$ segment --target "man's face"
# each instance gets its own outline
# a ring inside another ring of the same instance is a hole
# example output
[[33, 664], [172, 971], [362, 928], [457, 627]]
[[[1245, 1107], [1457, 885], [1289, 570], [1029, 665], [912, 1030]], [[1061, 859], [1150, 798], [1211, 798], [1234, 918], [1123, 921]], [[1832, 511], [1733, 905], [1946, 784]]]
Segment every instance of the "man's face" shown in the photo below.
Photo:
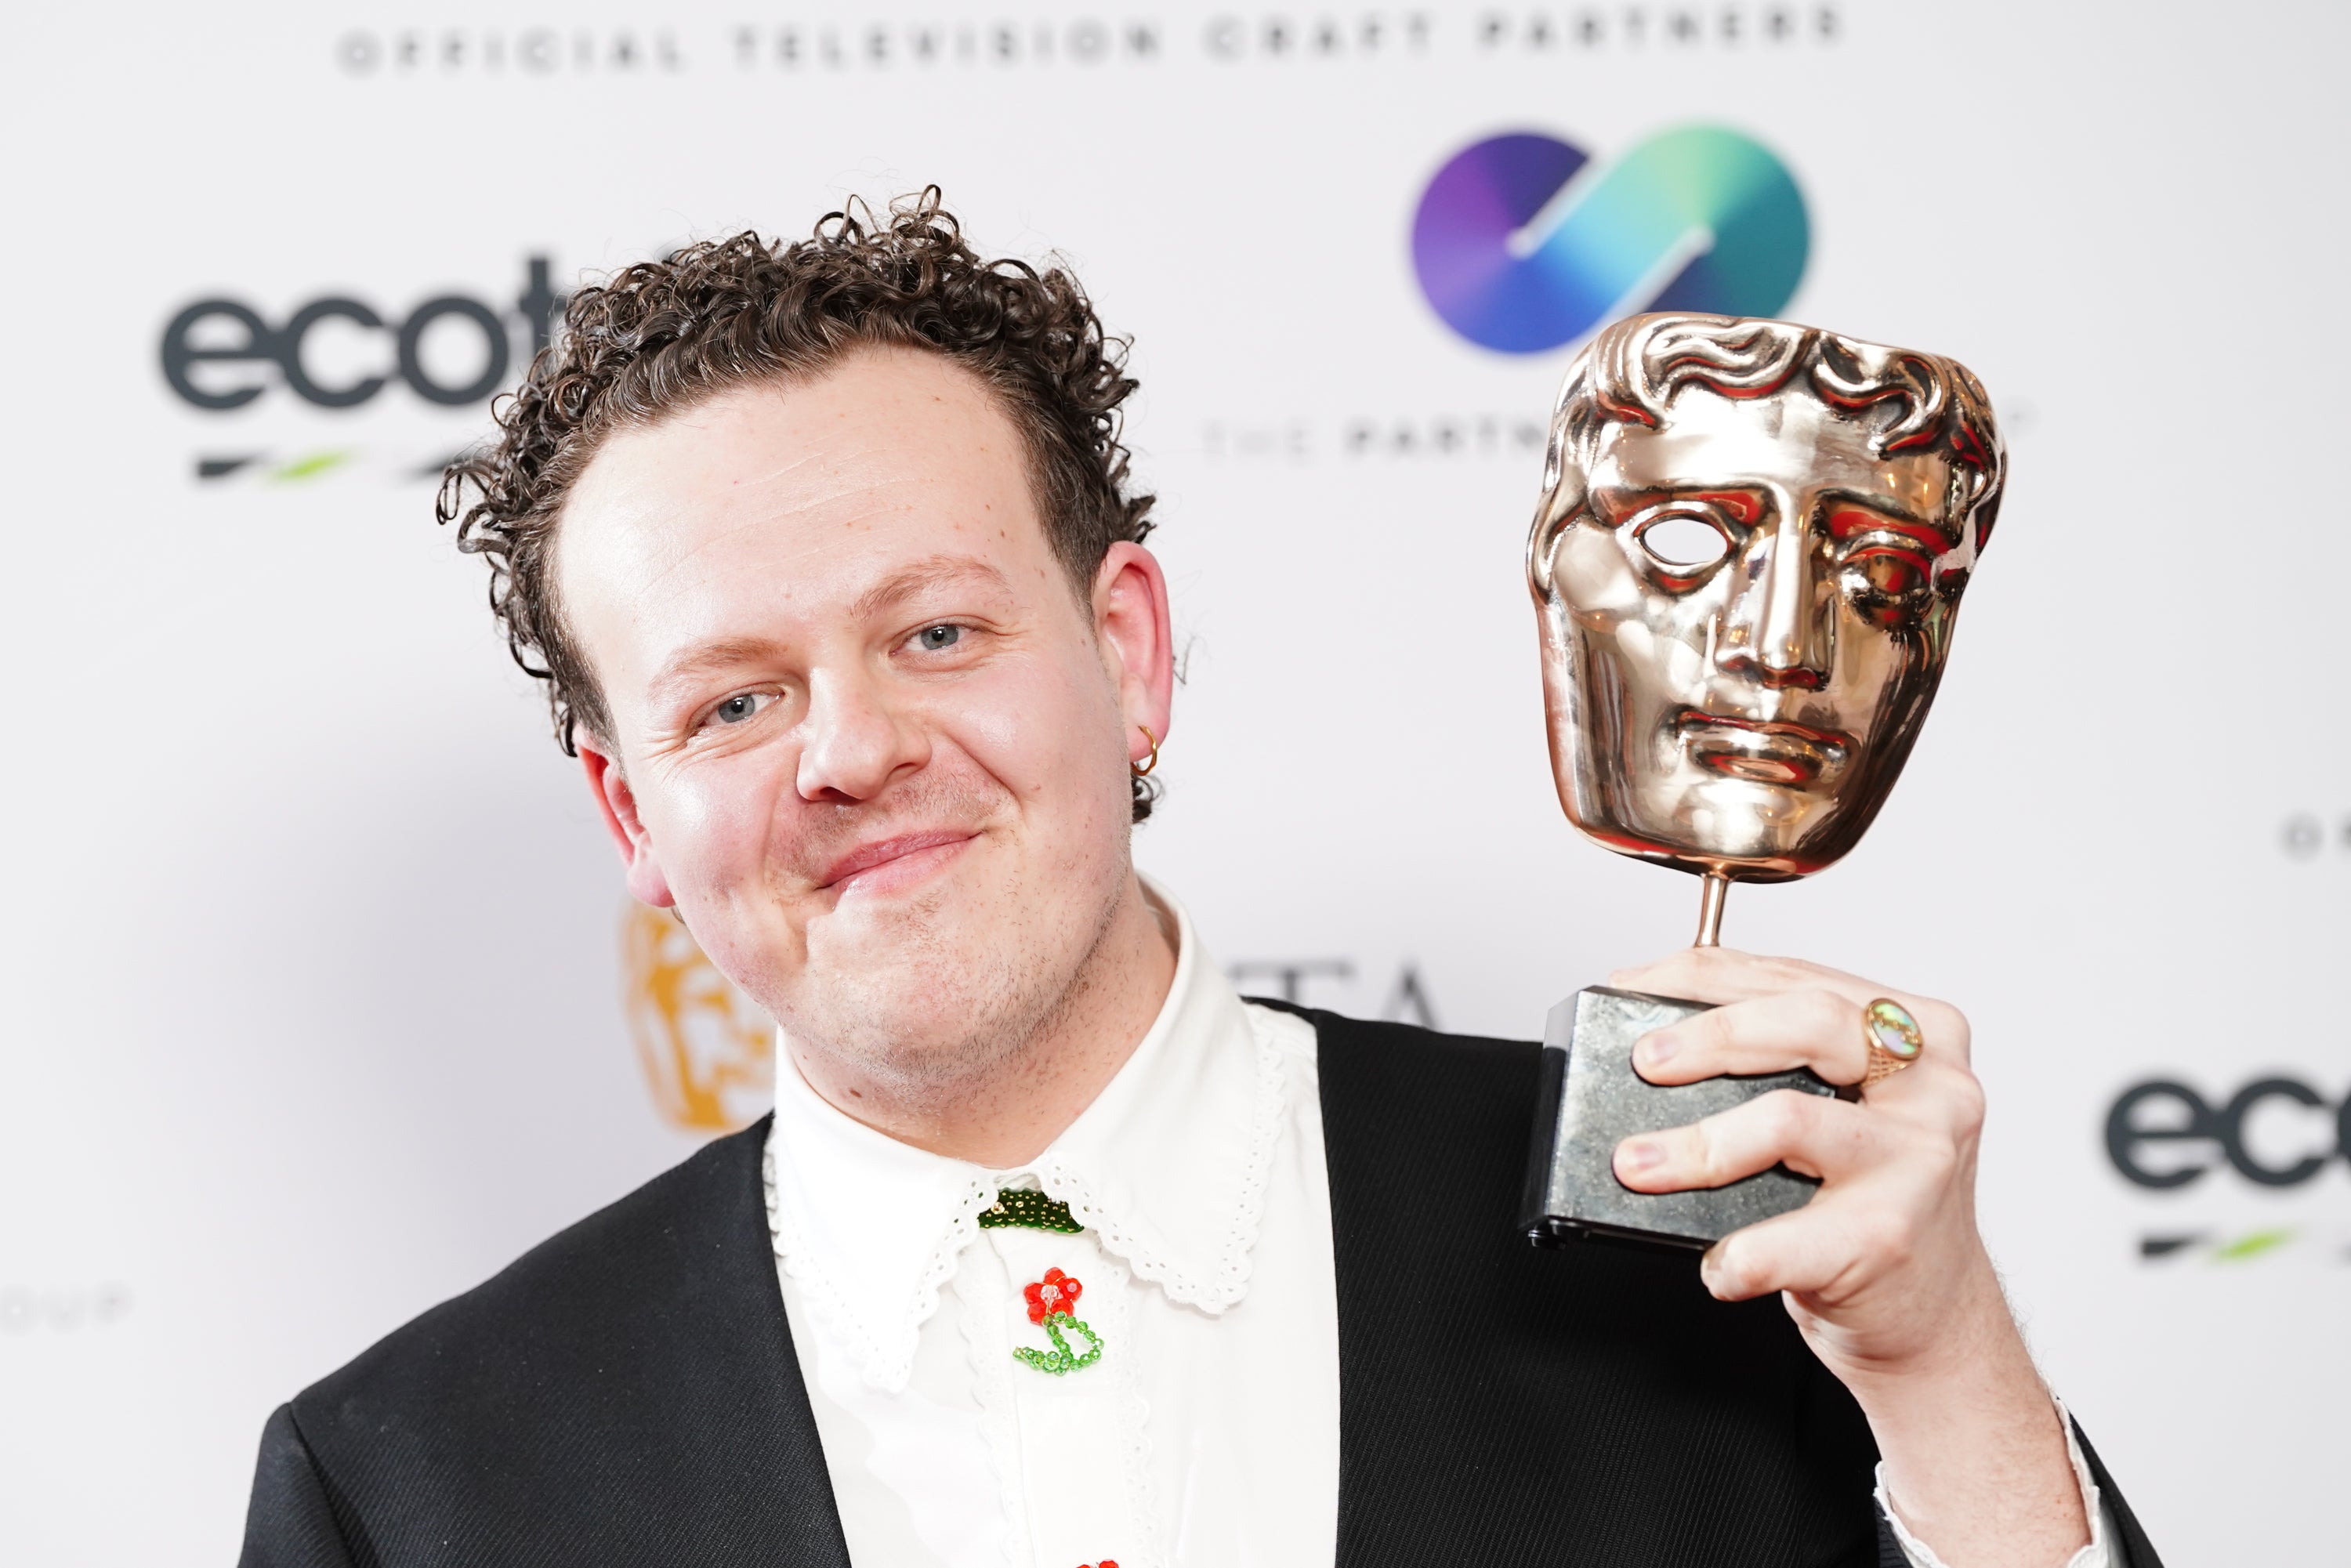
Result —
[[1020, 434], [977, 378], [937, 355], [861, 350], [813, 381], [745, 389], [603, 444], [569, 498], [558, 533], [556, 580], [563, 613], [605, 696], [612, 734], [589, 741], [587, 761], [629, 862], [632, 891], [652, 904], [674, 904], [705, 949], [777, 1019], [795, 1042], [904, 1085], [964, 1075], [978, 1055], [1014, 1050], [1070, 989], [1130, 883], [1128, 760], [1137, 721], [1165, 734], [1165, 586], [1147, 551], [1116, 545], [1088, 595], [1076, 591], [1042, 531]]
[[1865, 425], [1800, 390], [1739, 401], [1694, 386], [1677, 395], [1661, 429], [1610, 423], [1586, 474], [1587, 512], [1552, 544], [1551, 602], [1544, 607], [1545, 676], [1561, 798], [1578, 825], [1615, 849], [1698, 865], [1736, 867], [1751, 881], [1804, 874], [1834, 862], [1858, 840], [1898, 774], [1940, 674], [1959, 584], [1953, 559], [1965, 523], [1950, 510], [1951, 464], [1942, 454], [1872, 455]]

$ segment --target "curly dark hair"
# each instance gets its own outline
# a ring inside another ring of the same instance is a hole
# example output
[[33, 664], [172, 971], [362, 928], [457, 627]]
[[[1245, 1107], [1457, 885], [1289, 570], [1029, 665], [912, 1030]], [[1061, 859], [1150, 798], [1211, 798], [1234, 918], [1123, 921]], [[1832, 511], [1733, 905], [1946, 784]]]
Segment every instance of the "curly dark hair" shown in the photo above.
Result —
[[[1047, 539], [1082, 599], [1112, 543], [1145, 539], [1154, 497], [1129, 493], [1128, 453], [1120, 439], [1120, 407], [1138, 383], [1123, 372], [1127, 340], [1107, 337], [1087, 296], [1067, 271], [977, 256], [935, 187], [892, 203], [885, 220], [857, 202], [818, 221], [811, 237], [787, 245], [750, 232], [689, 246], [571, 295], [557, 334], [496, 411], [499, 437], [447, 467], [435, 507], [441, 523], [456, 522], [460, 549], [489, 559], [489, 601], [517, 664], [546, 685], [558, 744], [575, 756], [577, 728], [609, 740], [611, 725], [602, 695], [566, 625], [556, 590], [553, 545], [564, 502], [604, 439], [616, 429], [651, 425], [743, 385], [811, 377], [862, 346], [909, 347], [938, 352], [980, 377], [1022, 434]], [[1141, 779], [1134, 782], [1134, 820], [1147, 818], [1156, 789]]]

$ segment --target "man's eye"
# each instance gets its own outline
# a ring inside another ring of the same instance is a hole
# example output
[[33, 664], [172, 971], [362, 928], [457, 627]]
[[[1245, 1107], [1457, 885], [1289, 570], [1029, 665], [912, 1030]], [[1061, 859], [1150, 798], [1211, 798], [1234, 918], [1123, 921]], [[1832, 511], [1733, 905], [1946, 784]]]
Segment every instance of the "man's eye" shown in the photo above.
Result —
[[963, 628], [951, 624], [942, 624], [925, 628], [916, 633], [914, 640], [916, 645], [925, 651], [940, 651], [954, 645], [962, 639]]
[[755, 717], [766, 704], [773, 700], [773, 693], [741, 693], [725, 699], [712, 710], [712, 721], [720, 725], [737, 725]]

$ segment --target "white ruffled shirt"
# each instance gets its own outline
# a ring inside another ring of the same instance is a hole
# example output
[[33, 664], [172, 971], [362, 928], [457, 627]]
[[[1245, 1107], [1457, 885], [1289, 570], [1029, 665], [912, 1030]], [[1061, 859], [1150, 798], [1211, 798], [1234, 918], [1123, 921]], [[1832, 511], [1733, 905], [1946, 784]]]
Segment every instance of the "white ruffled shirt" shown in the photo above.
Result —
[[[1128, 1061], [1091, 1106], [1031, 1165], [998, 1172], [924, 1152], [863, 1126], [817, 1096], [780, 1051], [776, 1116], [767, 1146], [768, 1205], [786, 1310], [852, 1561], [862, 1568], [1071, 1568], [1113, 1561], [1122, 1568], [1288, 1568], [1335, 1560], [1339, 1469], [1337, 1310], [1314, 1030], [1294, 1016], [1245, 1003], [1205, 955], [1181, 905], [1154, 886], [1178, 935], [1177, 972], [1159, 1015]], [[1015, 1350], [1053, 1348], [1029, 1313], [1023, 1289], [1056, 1267], [1082, 1285], [1074, 1313], [1103, 1344], [1099, 1363], [1057, 1376], [1022, 1364]], [[978, 1226], [1000, 1187], [1034, 1187], [1068, 1204], [1083, 1233]], [[2074, 1457], [2097, 1536], [2066, 1568], [2106, 1568], [2110, 1529], [2078, 1453]], [[1916, 1568], [1942, 1565], [1896, 1526]]]

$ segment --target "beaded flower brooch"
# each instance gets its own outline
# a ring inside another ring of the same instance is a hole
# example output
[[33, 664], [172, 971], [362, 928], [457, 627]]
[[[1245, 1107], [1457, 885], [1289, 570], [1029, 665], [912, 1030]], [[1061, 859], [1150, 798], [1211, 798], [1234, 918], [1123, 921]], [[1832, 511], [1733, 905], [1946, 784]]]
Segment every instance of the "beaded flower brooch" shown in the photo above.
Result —
[[[1022, 1346], [1014, 1350], [1015, 1357], [1035, 1369], [1059, 1376], [1093, 1364], [1102, 1354], [1103, 1343], [1090, 1326], [1074, 1317], [1073, 1309], [1083, 1290], [1081, 1282], [1058, 1268], [1048, 1269], [1042, 1280], [1026, 1285], [1024, 1291], [1029, 1321], [1043, 1327], [1054, 1348], [1050, 1353]], [[1082, 1352], [1072, 1352], [1065, 1336], [1065, 1331], [1081, 1335], [1089, 1346]]]
[[[1023, 1347], [1013, 1351], [1016, 1357], [1031, 1367], [1058, 1376], [1092, 1364], [1101, 1358], [1104, 1343], [1089, 1325], [1074, 1317], [1074, 1307], [1083, 1289], [1081, 1281], [1054, 1267], [1040, 1280], [1024, 1287], [1029, 1322], [1042, 1326], [1054, 1349], [1049, 1352]], [[977, 1222], [982, 1228], [1027, 1228], [1064, 1234], [1081, 1233], [1085, 1227], [1072, 1216], [1065, 1202], [1050, 1198], [1040, 1190], [1001, 1188], [994, 1204], [979, 1215]], [[1081, 1353], [1071, 1349], [1065, 1335], [1068, 1332], [1081, 1335], [1088, 1347]]]

